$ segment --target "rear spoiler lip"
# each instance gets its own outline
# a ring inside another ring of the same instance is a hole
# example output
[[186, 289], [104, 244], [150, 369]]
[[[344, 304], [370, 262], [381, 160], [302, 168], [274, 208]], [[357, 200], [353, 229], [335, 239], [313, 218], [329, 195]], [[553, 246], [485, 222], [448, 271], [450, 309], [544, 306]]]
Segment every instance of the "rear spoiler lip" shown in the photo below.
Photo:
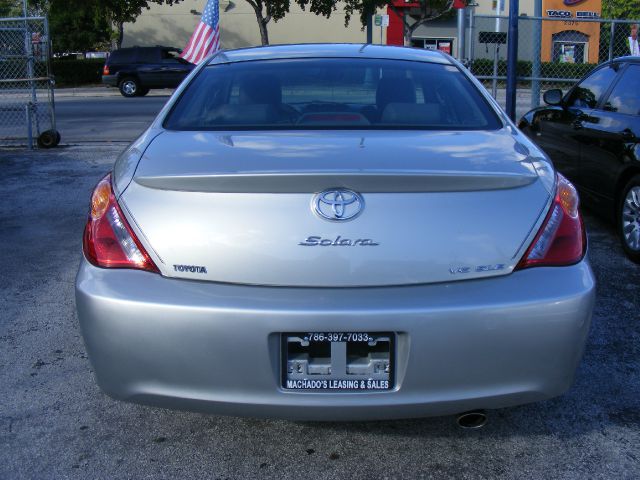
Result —
[[135, 176], [134, 181], [142, 186], [154, 189], [175, 191], [229, 193], [304, 193], [317, 192], [329, 188], [347, 188], [363, 193], [407, 193], [499, 190], [524, 187], [533, 183], [539, 178], [534, 172], [529, 174], [506, 172], [416, 171], [386, 171], [376, 172], [346, 171], [265, 172], [196, 174], [188, 175]]

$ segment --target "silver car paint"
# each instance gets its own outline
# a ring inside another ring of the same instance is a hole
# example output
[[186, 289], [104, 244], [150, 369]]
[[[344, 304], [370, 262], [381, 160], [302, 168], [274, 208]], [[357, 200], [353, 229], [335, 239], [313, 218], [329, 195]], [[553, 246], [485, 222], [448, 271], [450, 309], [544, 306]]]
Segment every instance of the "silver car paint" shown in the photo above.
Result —
[[312, 57], [343, 58], [362, 58], [393, 59], [444, 64], [454, 64], [452, 57], [441, 53], [427, 50], [411, 48], [389, 48], [385, 46], [370, 44], [357, 44], [339, 43], [337, 44], [302, 44], [274, 45], [268, 49], [244, 48], [228, 51], [222, 51], [212, 57], [209, 61], [205, 61], [208, 65], [259, 60], [268, 60], [306, 58]]
[[117, 157], [112, 173], [113, 177], [114, 193], [117, 199], [130, 183], [132, 179], [139, 162], [143, 155], [146, 149], [154, 138], [161, 134], [164, 130], [154, 129], [148, 129], [121, 154]]
[[159, 119], [163, 119], [170, 111], [174, 103], [191, 81], [202, 69], [206, 67], [207, 63], [203, 62], [196, 67], [191, 72], [178, 87], [154, 120], [147, 130], [142, 133], [140, 137], [130, 144], [118, 158], [115, 163], [113, 171], [113, 183], [116, 197], [117, 199], [126, 188], [133, 177], [139, 161], [147, 148], [156, 137], [163, 132], [162, 123]]
[[262, 133], [258, 132], [165, 132], [150, 145], [136, 173], [135, 182], [151, 188], [182, 191], [256, 193], [305, 193], [326, 187], [327, 182], [339, 182], [365, 192], [431, 192], [491, 190], [522, 187], [535, 182], [538, 178], [529, 155], [507, 130], [493, 132], [471, 131], [467, 132], [445, 131], [426, 132], [372, 131], [298, 132], [290, 131]]
[[[254, 287], [164, 278], [158, 275], [137, 271], [99, 269], [83, 261], [77, 277], [76, 300], [82, 333], [101, 389], [115, 398], [149, 404], [221, 414], [317, 420], [361, 420], [450, 414], [478, 408], [498, 408], [540, 400], [561, 394], [570, 386], [588, 334], [594, 299], [594, 278], [587, 261], [564, 268], [533, 268], [497, 278], [407, 287], [329, 289]], [[284, 391], [280, 386], [280, 331], [383, 331], [391, 329], [397, 333], [397, 381], [394, 391], [379, 393], [311, 393]]]
[[[508, 274], [515, 267], [535, 223], [542, 217], [550, 199], [528, 157], [515, 148], [516, 142], [507, 130], [492, 132], [431, 132], [251, 133], [227, 135], [202, 132], [166, 132], [155, 139], [147, 149], [131, 183], [120, 200], [157, 257], [157, 264], [164, 276], [246, 284], [292, 286], [373, 286], [430, 283]], [[366, 207], [355, 221], [332, 223], [311, 214], [309, 204], [315, 192], [338, 186], [356, 190], [365, 197]], [[305, 247], [298, 244], [311, 235], [327, 239], [369, 239], [380, 245], [373, 247]], [[205, 266], [207, 274], [177, 270], [174, 265]], [[451, 274], [461, 268], [472, 270], [462, 274]]]
[[[353, 420], [409, 417], [454, 413], [477, 408], [496, 408], [535, 401], [561, 394], [570, 386], [589, 328], [595, 293], [593, 275], [586, 259], [574, 266], [554, 268], [534, 268], [490, 278], [416, 285], [357, 288], [302, 288], [244, 285], [174, 278], [132, 270], [106, 270], [81, 262], [76, 285], [78, 316], [87, 348], [101, 388], [114, 397], [137, 402], [224, 414], [324, 420]], [[284, 391], [279, 387], [279, 333], [299, 330], [374, 331], [397, 331], [397, 384], [391, 393], [312, 393]], [[127, 217], [147, 248], [151, 245], [146, 224], [161, 226], [161, 215], [138, 224], [138, 216], [154, 216], [147, 195], [233, 195], [249, 208], [249, 199], [266, 193], [218, 193], [221, 178], [235, 179], [231, 191], [248, 188], [250, 174], [238, 177], [223, 161], [211, 171], [193, 169], [187, 183], [179, 185], [186, 172], [175, 169], [151, 146], [174, 135], [162, 129], [163, 120], [190, 80], [181, 85], [143, 137], [117, 161], [113, 183]], [[431, 192], [426, 186], [405, 196], [441, 195], [441, 204], [450, 207], [449, 198], [468, 195], [471, 201], [454, 204], [463, 212], [475, 203], [473, 195], [494, 196], [513, 192], [524, 215], [525, 198], [538, 205], [527, 207], [529, 230], [517, 225], [521, 245], [514, 254], [515, 239], [508, 240], [500, 256], [514, 255], [507, 274], [534, 237], [543, 220], [555, 185], [555, 172], [545, 155], [519, 132], [477, 80], [464, 71], [504, 122], [504, 130], [497, 134], [508, 158], [486, 178], [474, 177], [470, 163], [454, 170], [466, 178], [457, 181], [466, 191]], [[192, 72], [190, 79], [209, 64], [267, 58], [330, 56], [410, 59], [460, 65], [445, 54], [400, 48], [342, 45], [256, 48], [217, 54]], [[478, 184], [502, 178], [512, 183], [517, 176], [521, 186], [493, 191], [478, 189]], [[380, 207], [389, 215], [386, 193], [367, 193], [367, 210], [372, 208], [368, 196], [377, 195]], [[291, 201], [309, 193], [282, 193], [290, 200], [277, 207], [292, 209]], [[399, 174], [396, 168], [386, 165], [384, 174], [389, 181]], [[152, 248], [149, 252], [162, 269], [170, 267]], [[157, 210], [171, 207], [167, 197], [158, 196]], [[381, 189], [378, 177], [365, 180], [367, 188]], [[280, 178], [275, 184], [280, 192], [292, 183]], [[208, 192], [181, 192], [173, 189], [200, 190], [218, 181]], [[289, 233], [307, 224], [284, 225]], [[308, 262], [302, 269], [323, 268], [316, 262]], [[457, 139], [466, 152], [474, 145]], [[210, 218], [210, 211], [202, 207], [203, 222]], [[188, 160], [191, 169], [200, 161], [195, 157]], [[153, 244], [171, 243], [154, 236]], [[227, 207], [238, 208], [238, 203], [228, 199]], [[421, 164], [417, 174], [430, 171]], [[404, 263], [414, 277], [417, 270]], [[244, 225], [250, 234], [253, 220]], [[227, 132], [234, 142], [238, 132]], [[324, 281], [337, 279], [328, 273]], [[450, 186], [457, 180], [449, 174]], [[398, 272], [394, 278], [406, 282]], [[459, 247], [461, 240], [452, 235]]]

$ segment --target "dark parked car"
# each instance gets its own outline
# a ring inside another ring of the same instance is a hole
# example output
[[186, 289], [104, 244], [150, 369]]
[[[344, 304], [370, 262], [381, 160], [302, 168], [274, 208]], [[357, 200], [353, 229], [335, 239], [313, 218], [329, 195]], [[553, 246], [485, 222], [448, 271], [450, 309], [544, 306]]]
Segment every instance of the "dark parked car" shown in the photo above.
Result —
[[640, 57], [623, 57], [606, 63], [595, 69], [563, 96], [561, 91], [557, 89], [547, 91], [544, 95], [545, 107], [540, 107], [529, 112], [520, 120], [519, 127], [547, 153], [557, 168], [578, 187], [584, 204], [595, 212], [616, 223], [625, 252], [631, 260], [640, 264]]
[[175, 48], [157, 46], [159, 47], [140, 47], [122, 48], [111, 53], [104, 66], [102, 80], [105, 84], [118, 87], [122, 95], [126, 97], [144, 96], [153, 88], [176, 88], [195, 66], [179, 57], [180, 50]]

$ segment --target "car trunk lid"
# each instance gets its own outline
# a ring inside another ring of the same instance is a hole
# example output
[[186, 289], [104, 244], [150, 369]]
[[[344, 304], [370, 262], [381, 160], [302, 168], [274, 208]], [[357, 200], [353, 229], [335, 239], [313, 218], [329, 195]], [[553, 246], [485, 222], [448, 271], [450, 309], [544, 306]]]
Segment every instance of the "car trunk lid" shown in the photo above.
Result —
[[[382, 132], [324, 132], [270, 133], [165, 132], [154, 140], [139, 163], [134, 179], [121, 197], [122, 204], [165, 276], [258, 285], [328, 287], [394, 285], [440, 282], [506, 274], [512, 270], [550, 199], [526, 154], [526, 149], [506, 130], [491, 132]], [[362, 196], [363, 208], [360, 215], [348, 221], [329, 221], [314, 213], [311, 207], [315, 193], [337, 188], [352, 190]]]

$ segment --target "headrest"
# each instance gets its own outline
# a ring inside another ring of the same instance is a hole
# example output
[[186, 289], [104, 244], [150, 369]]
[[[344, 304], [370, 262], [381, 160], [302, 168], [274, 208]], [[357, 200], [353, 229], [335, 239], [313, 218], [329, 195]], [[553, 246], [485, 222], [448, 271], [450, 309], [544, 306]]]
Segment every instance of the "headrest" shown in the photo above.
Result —
[[239, 86], [239, 104], [267, 104], [276, 105], [282, 103], [282, 95], [281, 84], [279, 80], [276, 76], [267, 74], [263, 75], [257, 74], [251, 74], [240, 79]]
[[210, 115], [205, 123], [209, 126], [230, 125], [266, 125], [276, 123], [278, 118], [278, 113], [275, 106], [267, 104], [254, 104], [250, 105], [246, 104], [224, 104], [215, 109]]
[[413, 125], [436, 125], [441, 123], [441, 110], [440, 105], [435, 103], [421, 104], [397, 103], [389, 103], [383, 111], [380, 124]]
[[382, 112], [389, 103], [416, 103], [416, 98], [415, 87], [412, 81], [406, 78], [382, 78], [377, 86], [376, 99], [377, 107]]

